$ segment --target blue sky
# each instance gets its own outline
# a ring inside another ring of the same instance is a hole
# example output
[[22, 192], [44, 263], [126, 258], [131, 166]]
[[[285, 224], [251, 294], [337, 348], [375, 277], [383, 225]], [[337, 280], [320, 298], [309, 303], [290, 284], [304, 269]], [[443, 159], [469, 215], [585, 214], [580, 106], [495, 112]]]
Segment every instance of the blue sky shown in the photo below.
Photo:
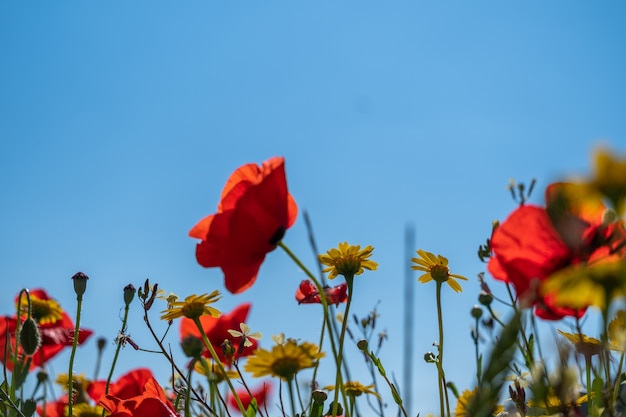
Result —
[[[325, 251], [342, 241], [372, 246], [379, 270], [358, 276], [353, 312], [364, 316], [376, 305], [389, 338], [381, 354], [387, 369], [402, 381], [404, 272], [407, 265], [402, 235], [407, 224], [415, 226], [417, 247], [449, 257], [452, 271], [470, 277], [462, 294], [444, 295], [448, 378], [469, 389], [474, 375], [469, 312], [478, 292], [476, 274], [485, 270], [475, 251], [488, 235], [492, 219], [503, 219], [515, 206], [505, 188], [510, 177], [525, 182], [539, 180], [533, 201], [542, 202], [542, 188], [551, 181], [589, 172], [591, 151], [599, 142], [626, 151], [626, 29], [623, 24], [626, 8], [622, 2], [549, 1], [502, 2], [482, 1], [208, 2], [3, 2], [0, 7], [0, 184], [3, 195], [0, 207], [0, 275], [3, 285], [0, 313], [11, 314], [13, 296], [23, 287], [43, 287], [71, 312], [75, 303], [70, 278], [79, 269], [91, 276], [82, 323], [112, 341], [119, 328], [123, 287], [130, 282], [137, 286], [146, 278], [181, 296], [224, 289], [220, 270], [200, 268], [194, 260], [194, 242], [186, 233], [199, 219], [215, 210], [223, 184], [232, 171], [244, 163], [261, 162], [274, 155], [285, 156], [289, 187], [301, 209], [310, 213], [320, 249]], [[270, 346], [272, 333], [316, 341], [320, 322], [319, 308], [297, 305], [292, 296], [303, 274], [278, 250], [269, 254], [254, 288], [238, 296], [226, 294], [218, 306], [226, 311], [245, 301], [254, 302], [248, 324], [265, 335], [264, 346]], [[437, 411], [436, 372], [421, 359], [436, 338], [434, 286], [415, 284], [414, 382], [411, 397], [413, 414]], [[284, 240], [311, 267], [314, 261], [300, 217]], [[117, 375], [155, 358], [127, 348], [123, 352]], [[152, 346], [135, 303], [129, 333], [148, 348]], [[95, 338], [78, 354], [89, 375]], [[52, 364], [57, 373], [65, 369], [66, 355]], [[165, 364], [157, 372], [165, 384], [169, 370]], [[105, 359], [110, 361], [115, 346], [109, 344]], [[352, 356], [353, 369], [361, 366], [357, 356]]]

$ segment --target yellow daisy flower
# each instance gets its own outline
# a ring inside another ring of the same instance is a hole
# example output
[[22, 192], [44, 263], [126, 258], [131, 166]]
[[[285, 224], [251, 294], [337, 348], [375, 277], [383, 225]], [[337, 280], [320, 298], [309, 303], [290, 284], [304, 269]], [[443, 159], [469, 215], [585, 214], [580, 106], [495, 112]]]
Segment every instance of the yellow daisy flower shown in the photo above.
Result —
[[564, 332], [560, 330], [557, 330], [558, 333], [564, 337], [571, 343], [575, 346], [577, 352], [581, 354], [586, 357], [588, 356], [590, 357], [597, 354], [601, 353], [603, 349], [603, 346], [601, 341], [595, 338], [587, 336], [583, 334], [575, 334]]
[[447, 282], [450, 287], [456, 292], [461, 292], [462, 288], [456, 279], [465, 280], [468, 279], [460, 275], [450, 273], [448, 266], [448, 259], [440, 255], [435, 256], [434, 254], [423, 250], [418, 250], [417, 253], [419, 257], [410, 259], [417, 264], [410, 267], [414, 270], [418, 270], [426, 273], [422, 275], [418, 279], [420, 283], [426, 283], [432, 280], [443, 283], [443, 282]]
[[[219, 366], [217, 366], [213, 363], [205, 360], [203, 365], [202, 361], [195, 361], [194, 366], [194, 371], [198, 372], [198, 373], [207, 377], [212, 381], [217, 383], [221, 382], [225, 380], [224, 374], [221, 370]], [[239, 376], [238, 372], [234, 370], [224, 370], [229, 379], [236, 380]]]
[[217, 290], [208, 295], [204, 294], [197, 296], [194, 294], [189, 296], [183, 301], [173, 301], [168, 309], [162, 311], [163, 315], [161, 317], [162, 320], [172, 320], [177, 318], [184, 317], [195, 319], [203, 315], [208, 315], [216, 318], [221, 315], [220, 311], [207, 305], [217, 302], [221, 297], [219, 291]]
[[608, 329], [608, 335], [609, 341], [613, 350], [626, 351], [626, 310], [618, 310], [614, 318], [609, 322]]
[[626, 197], [626, 155], [616, 156], [606, 149], [600, 148], [595, 152], [593, 174], [590, 185], [599, 191], [609, 198], [619, 215], [624, 214], [625, 201]]
[[[76, 417], [102, 417], [104, 409], [99, 406], [93, 406], [84, 402], [73, 404], [72, 414]], [[69, 406], [65, 406], [64, 414], [68, 416]]]
[[350, 245], [346, 242], [342, 242], [335, 248], [330, 249], [326, 254], [320, 254], [318, 258], [321, 264], [326, 265], [322, 272], [329, 272], [328, 278], [333, 279], [339, 275], [346, 277], [351, 277], [362, 274], [364, 269], [373, 270], [377, 270], [378, 263], [368, 259], [372, 254], [374, 248], [370, 245], [361, 250], [360, 245]]
[[[360, 382], [356, 381], [348, 381], [343, 384], [343, 388], [346, 394], [347, 395], [354, 398], [363, 394], [369, 394], [381, 398], [380, 394], [372, 389], [376, 387], [373, 385], [364, 386]], [[334, 390], [336, 386], [327, 386], [323, 389], [330, 391]]]
[[[470, 406], [473, 401], [477, 401], [474, 399], [478, 393], [478, 387], [476, 387], [472, 390], [464, 390], [458, 398], [456, 406], [454, 412], [454, 417], [472, 417], [470, 414]], [[494, 416], [503, 411], [503, 407], [499, 405], [494, 405]]]
[[[63, 310], [58, 302], [52, 299], [39, 299], [35, 294], [30, 294], [31, 304], [31, 316], [39, 325], [53, 324], [62, 319], [63, 315]], [[22, 297], [20, 309], [23, 315], [28, 314], [28, 303], [26, 297]]]
[[556, 305], [577, 309], [592, 305], [601, 309], [605, 308], [606, 300], [611, 300], [617, 296], [626, 294], [626, 262], [622, 260], [609, 259], [604, 261], [599, 261], [592, 264], [586, 264], [582, 263], [564, 268], [553, 274], [540, 284], [539, 291], [541, 295], [551, 295]]
[[294, 377], [296, 373], [303, 369], [314, 367], [319, 359], [325, 356], [324, 352], [320, 352], [318, 346], [314, 344], [306, 342], [299, 344], [294, 339], [289, 339], [282, 344], [277, 344], [269, 351], [262, 348], [256, 349], [253, 355], [248, 358], [244, 368], [246, 371], [251, 373], [253, 377], [276, 376], [284, 380], [290, 380]]

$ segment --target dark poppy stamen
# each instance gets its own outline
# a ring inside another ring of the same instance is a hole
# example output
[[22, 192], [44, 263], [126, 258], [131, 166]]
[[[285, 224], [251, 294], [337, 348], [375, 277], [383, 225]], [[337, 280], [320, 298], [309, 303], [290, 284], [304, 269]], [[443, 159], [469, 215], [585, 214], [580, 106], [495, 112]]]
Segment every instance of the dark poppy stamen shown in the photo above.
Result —
[[280, 226], [280, 227], [274, 234], [271, 238], [270, 240], [270, 244], [274, 246], [278, 244], [281, 241], [285, 234], [286, 230], [285, 226]]

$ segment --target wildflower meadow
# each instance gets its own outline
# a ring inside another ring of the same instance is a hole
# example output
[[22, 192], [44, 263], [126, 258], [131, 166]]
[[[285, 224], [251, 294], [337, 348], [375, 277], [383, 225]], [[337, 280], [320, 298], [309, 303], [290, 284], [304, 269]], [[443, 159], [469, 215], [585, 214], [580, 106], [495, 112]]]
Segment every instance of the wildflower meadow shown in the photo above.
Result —
[[[351, 310], [353, 297], [366, 275], [377, 274], [376, 249], [367, 242], [338, 242], [335, 248], [319, 251], [306, 213], [300, 213], [287, 181], [286, 159], [275, 156], [263, 162], [242, 164], [229, 175], [216, 208], [187, 232], [197, 243], [194, 256], [201, 267], [221, 269], [224, 287], [197, 294], [177, 294], [165, 291], [160, 283], [148, 279], [121, 287], [118, 300], [101, 303], [102, 315], [122, 312], [112, 363], [101, 362], [105, 341], [98, 339], [94, 378], [74, 366], [76, 355], [86, 355], [81, 346], [98, 332], [82, 326], [81, 312], [90, 287], [88, 272], [76, 272], [71, 278], [77, 303], [63, 307], [54, 299], [53, 288], [20, 288], [13, 298], [15, 313], [2, 318], [0, 345], [3, 373], [0, 395], [1, 415], [25, 417], [160, 416], [322, 416], [409, 415], [403, 404], [414, 393], [404, 390], [379, 356], [385, 334], [375, 332], [381, 319], [375, 312], [360, 320]], [[438, 325], [432, 349], [422, 359], [436, 369], [439, 416], [623, 416], [626, 401], [624, 360], [626, 353], [626, 227], [626, 157], [606, 148], [596, 149], [591, 172], [537, 190], [534, 184], [511, 183], [509, 190], [517, 205], [505, 219], [493, 221], [483, 242], [477, 242], [476, 253], [485, 270], [461, 275], [445, 255], [416, 247], [410, 260], [416, 281], [430, 288], [437, 305], [431, 315]], [[293, 284], [293, 304], [315, 304], [318, 320], [306, 340], [283, 333], [264, 337], [262, 328], [251, 328], [246, 321], [251, 304], [245, 302], [231, 311], [221, 311], [220, 302], [225, 297], [235, 297], [256, 285], [269, 285], [259, 278], [259, 270], [269, 253], [283, 252], [283, 262], [292, 262], [307, 278]], [[468, 316], [464, 311], [457, 320], [468, 320], [473, 325], [466, 349], [474, 349], [473, 385], [460, 387], [446, 376], [446, 358], [459, 348], [447, 346], [443, 293], [457, 294], [465, 291], [475, 292], [476, 304]], [[307, 265], [284, 241], [298, 216], [305, 216], [312, 248], [319, 253], [313, 265]], [[128, 348], [151, 353], [152, 359], [114, 378], [118, 356]], [[138, 305], [152, 340], [133, 340], [128, 331], [130, 305]], [[53, 373], [49, 365], [62, 355], [69, 355], [66, 368]], [[558, 338], [547, 340], [541, 329], [547, 323], [556, 324]], [[169, 380], [157, 380], [152, 368], [169, 368]], [[542, 205], [528, 203], [530, 195], [541, 191], [545, 199]], [[351, 378], [358, 367], [369, 370], [365, 380]], [[183, 352], [184, 360], [173, 354], [173, 348]]]

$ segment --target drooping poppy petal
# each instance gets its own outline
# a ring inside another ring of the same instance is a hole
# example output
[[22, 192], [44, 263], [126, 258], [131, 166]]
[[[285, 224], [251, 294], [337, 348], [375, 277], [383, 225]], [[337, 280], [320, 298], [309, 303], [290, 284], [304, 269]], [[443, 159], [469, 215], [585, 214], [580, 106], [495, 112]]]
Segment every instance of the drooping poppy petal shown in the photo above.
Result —
[[226, 288], [233, 293], [240, 293], [250, 287], [256, 279], [260, 267], [267, 253], [273, 251], [287, 229], [294, 224], [297, 213], [297, 205], [287, 189], [284, 167], [284, 158], [276, 157], [264, 162], [260, 167], [254, 164], [247, 164], [237, 169], [229, 178], [223, 190], [217, 212], [204, 218], [193, 227], [188, 234], [192, 237], [201, 239], [196, 248], [196, 257], [199, 264], [205, 267], [220, 267], [224, 273]]
[[[108, 394], [123, 400], [143, 394], [145, 384], [153, 377], [152, 371], [147, 368], [138, 368], [127, 373], [121, 376], [117, 381], [110, 383]], [[103, 395], [105, 395], [106, 384], [106, 380], [100, 380], [96, 381], [92, 381], [87, 387], [86, 392], [96, 402], [100, 400]]]
[[112, 395], [107, 395], [99, 400], [99, 404], [109, 412], [108, 417], [177, 417], [177, 414], [173, 406], [167, 398], [163, 390], [155, 379], [152, 377], [145, 383], [141, 394], [127, 399], [122, 399]]

